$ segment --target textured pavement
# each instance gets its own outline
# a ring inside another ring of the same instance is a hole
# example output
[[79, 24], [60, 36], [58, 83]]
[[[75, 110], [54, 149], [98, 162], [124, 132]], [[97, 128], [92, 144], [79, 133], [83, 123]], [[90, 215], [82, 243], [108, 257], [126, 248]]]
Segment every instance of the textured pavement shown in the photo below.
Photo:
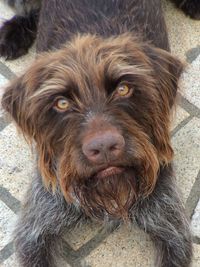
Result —
[[[182, 192], [186, 210], [191, 220], [191, 228], [193, 233], [194, 247], [194, 254], [193, 267], [200, 267], [200, 156], [200, 21], [195, 21], [188, 18], [180, 11], [174, 8], [170, 2], [163, 1], [171, 45], [172, 53], [187, 61], [188, 65], [186, 70], [183, 74], [180, 83], [181, 92], [179, 95], [179, 103], [176, 112], [172, 121], [172, 140], [175, 153], [175, 165], [178, 184]], [[104, 229], [99, 225], [89, 224], [70, 233], [65, 236], [65, 249], [66, 261], [60, 262], [60, 267], [68, 266], [75, 267], [150, 267], [154, 267], [153, 262], [153, 248], [149, 237], [135, 226], [129, 227], [125, 226], [119, 229]], [[0, 109], [0, 267], [20, 267], [17, 263], [13, 250], [12, 237], [11, 233], [17, 216], [24, 193], [31, 179], [33, 167], [33, 158], [30, 149], [21, 136], [19, 136], [14, 125], [5, 120], [5, 116]], [[12, 78], [21, 73], [30, 65], [34, 58], [34, 46], [28, 55], [14, 61], [6, 61], [0, 57], [0, 97], [5, 86]], [[3, 20], [12, 16], [13, 12], [0, 1], [0, 25]]]

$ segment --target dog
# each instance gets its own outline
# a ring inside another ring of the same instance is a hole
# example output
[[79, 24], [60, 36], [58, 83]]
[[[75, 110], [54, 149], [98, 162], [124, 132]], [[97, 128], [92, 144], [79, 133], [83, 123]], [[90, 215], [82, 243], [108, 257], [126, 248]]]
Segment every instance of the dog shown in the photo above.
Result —
[[191, 17], [191, 18], [199, 20], [200, 18], [200, 4], [199, 0], [173, 0], [173, 1], [176, 5], [179, 8], [183, 10], [185, 14]]
[[[43, 0], [39, 18], [36, 44], [38, 55], [34, 63], [22, 76], [15, 79], [6, 89], [2, 99], [2, 106], [10, 115], [27, 140], [35, 144], [37, 153], [38, 168], [24, 201], [15, 233], [15, 248], [21, 267], [49, 267], [56, 266], [56, 251], [63, 232], [73, 229], [79, 223], [89, 219], [108, 224], [115, 222], [119, 224], [136, 222], [140, 228], [150, 235], [157, 252], [155, 266], [164, 267], [190, 267], [192, 255], [192, 242], [188, 220], [178, 193], [173, 171], [173, 151], [170, 140], [170, 115], [175, 105], [179, 78], [184, 65], [176, 58], [170, 54], [167, 32], [160, 0], [116, 0], [112, 1], [78, 0]], [[4, 54], [8, 55], [10, 51], [9, 45]]]
[[[17, 58], [26, 54], [33, 43], [37, 35], [37, 27], [42, 0], [3, 0], [11, 7], [15, 9], [16, 15], [11, 19], [5, 22], [3, 26], [0, 31], [0, 56], [4, 57], [9, 60]], [[176, 6], [184, 11], [186, 15], [187, 15], [194, 19], [200, 19], [200, 0], [171, 0]]]

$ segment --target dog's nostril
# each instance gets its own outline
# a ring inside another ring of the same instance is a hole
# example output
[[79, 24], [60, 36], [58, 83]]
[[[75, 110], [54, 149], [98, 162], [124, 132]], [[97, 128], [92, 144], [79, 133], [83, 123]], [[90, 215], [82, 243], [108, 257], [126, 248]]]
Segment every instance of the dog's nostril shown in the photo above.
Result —
[[92, 150], [93, 157], [94, 156], [95, 156], [99, 154], [101, 152], [98, 150]]
[[117, 149], [117, 145], [113, 145], [110, 147], [110, 151], [118, 150]]

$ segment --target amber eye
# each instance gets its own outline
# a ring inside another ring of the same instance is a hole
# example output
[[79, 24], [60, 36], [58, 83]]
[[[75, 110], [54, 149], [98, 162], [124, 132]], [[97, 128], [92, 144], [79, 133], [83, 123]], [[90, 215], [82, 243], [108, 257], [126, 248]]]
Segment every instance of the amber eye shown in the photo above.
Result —
[[57, 99], [56, 100], [54, 104], [54, 108], [57, 110], [63, 112], [61, 111], [66, 111], [69, 107], [69, 102], [66, 98], [62, 97], [61, 97]]
[[128, 96], [130, 92], [130, 89], [128, 85], [124, 84], [120, 85], [117, 87], [117, 94], [120, 96]]

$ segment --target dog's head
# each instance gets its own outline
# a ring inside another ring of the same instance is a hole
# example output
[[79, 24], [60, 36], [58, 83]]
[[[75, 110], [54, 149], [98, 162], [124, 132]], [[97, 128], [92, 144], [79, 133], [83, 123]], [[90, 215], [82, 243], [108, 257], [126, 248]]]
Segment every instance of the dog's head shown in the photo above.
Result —
[[147, 196], [154, 190], [160, 166], [167, 164], [171, 161], [173, 153], [170, 143], [169, 129], [170, 111], [174, 103], [177, 89], [177, 82], [182, 70], [182, 64], [169, 53], [140, 42], [128, 35], [106, 39], [89, 35], [76, 37], [61, 50], [41, 55], [24, 75], [18, 78], [7, 88], [2, 100], [3, 107], [10, 113], [25, 136], [30, 140], [35, 140], [39, 156], [39, 167], [45, 184], [54, 188], [58, 182], [66, 199], [79, 202], [88, 215], [101, 218], [108, 214], [112, 216], [127, 218], [129, 210], [138, 198]]

